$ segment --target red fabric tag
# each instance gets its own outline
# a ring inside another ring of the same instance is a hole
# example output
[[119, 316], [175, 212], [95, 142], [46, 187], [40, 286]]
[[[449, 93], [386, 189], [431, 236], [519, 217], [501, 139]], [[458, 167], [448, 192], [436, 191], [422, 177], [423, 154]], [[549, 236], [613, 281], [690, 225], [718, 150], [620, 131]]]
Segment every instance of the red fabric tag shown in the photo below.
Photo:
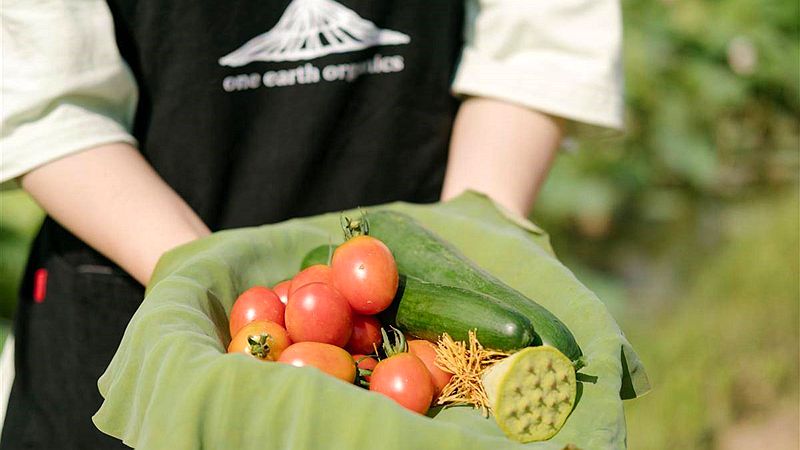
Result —
[[34, 274], [33, 299], [37, 303], [42, 303], [45, 299], [47, 287], [47, 281], [48, 273], [46, 269], [42, 268], [36, 270]]

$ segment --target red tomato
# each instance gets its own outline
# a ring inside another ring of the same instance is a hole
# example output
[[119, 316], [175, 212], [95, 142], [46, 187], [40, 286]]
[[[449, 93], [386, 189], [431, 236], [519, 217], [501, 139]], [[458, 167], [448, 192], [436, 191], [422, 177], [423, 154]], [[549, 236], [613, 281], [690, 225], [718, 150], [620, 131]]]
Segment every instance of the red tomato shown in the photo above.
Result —
[[343, 349], [329, 344], [314, 342], [299, 342], [288, 347], [281, 355], [277, 361], [299, 367], [308, 366], [314, 367], [326, 373], [349, 383], [354, 383], [356, 372], [356, 366], [350, 354]]
[[254, 321], [242, 327], [229, 344], [227, 351], [229, 353], [241, 352], [255, 357], [262, 360], [275, 361], [279, 358], [284, 350], [292, 344], [287, 332], [284, 328], [275, 322], [263, 321]]
[[382, 338], [380, 330], [382, 326], [376, 317], [353, 314], [353, 331], [349, 341], [345, 347], [350, 353], [371, 354], [375, 352], [375, 348], [381, 348]]
[[370, 381], [370, 390], [381, 393], [391, 398], [407, 409], [423, 414], [427, 411], [432, 401], [434, 390], [429, 372], [424, 363], [417, 357], [409, 353], [401, 353], [378, 362], [374, 369]]
[[261, 286], [256, 286], [247, 290], [240, 295], [235, 302], [231, 310], [229, 328], [231, 337], [234, 337], [239, 330], [248, 323], [258, 320], [275, 322], [284, 327], [284, 313], [285, 307], [276, 294], [268, 288]]
[[289, 290], [291, 285], [291, 280], [285, 280], [276, 284], [272, 289], [273, 291], [279, 298], [284, 305], [287, 303], [288, 299]]
[[453, 374], [445, 371], [435, 365], [436, 352], [434, 344], [425, 340], [410, 340], [408, 344], [409, 353], [413, 354], [419, 358], [425, 365], [430, 373], [434, 388], [434, 398], [438, 397], [443, 389], [450, 380]]
[[326, 283], [312, 283], [302, 287], [290, 294], [285, 313], [286, 327], [292, 340], [296, 342], [312, 341], [326, 343], [342, 347], [348, 342], [353, 330], [352, 313], [349, 304], [336, 290]]
[[[360, 354], [355, 354], [351, 356], [356, 363], [359, 370], [373, 370], [378, 363], [376, 359], [372, 357]], [[363, 378], [369, 384], [372, 375], [364, 375]]]
[[362, 235], [350, 239], [341, 245], [334, 251], [331, 264], [333, 276], [333, 284], [348, 301], [355, 312], [368, 315], [375, 314], [385, 309], [391, 304], [397, 290], [399, 280], [397, 266], [392, 253], [385, 244], [376, 238]]
[[289, 296], [300, 288], [308, 284], [319, 282], [328, 284], [332, 286], [332, 272], [330, 267], [322, 264], [315, 264], [317, 265], [312, 265], [296, 274], [291, 281], [291, 284], [289, 290]]

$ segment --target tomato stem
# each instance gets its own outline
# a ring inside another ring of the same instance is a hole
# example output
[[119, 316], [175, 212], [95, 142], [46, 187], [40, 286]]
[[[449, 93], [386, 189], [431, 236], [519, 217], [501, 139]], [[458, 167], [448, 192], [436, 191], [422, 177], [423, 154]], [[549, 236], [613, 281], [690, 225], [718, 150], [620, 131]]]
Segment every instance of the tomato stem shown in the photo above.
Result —
[[249, 347], [248, 350], [250, 354], [260, 359], [265, 359], [268, 357], [270, 350], [270, 343], [272, 340], [272, 336], [263, 332], [262, 334], [248, 336], [248, 343]]
[[384, 328], [381, 328], [381, 332], [383, 339], [383, 349], [386, 356], [388, 358], [395, 355], [408, 352], [408, 347], [407, 342], [402, 332], [393, 326], [389, 325], [393, 332], [394, 344], [389, 338], [388, 334]]
[[344, 215], [340, 216], [340, 221], [344, 234], [346, 240], [348, 240], [358, 236], [364, 236], [369, 235], [369, 224], [366, 213], [359, 207], [360, 218], [352, 219]]
[[355, 384], [356, 384], [364, 388], [369, 389], [370, 383], [366, 378], [372, 375], [373, 371], [369, 369], [365, 369], [357, 367], [357, 372]]

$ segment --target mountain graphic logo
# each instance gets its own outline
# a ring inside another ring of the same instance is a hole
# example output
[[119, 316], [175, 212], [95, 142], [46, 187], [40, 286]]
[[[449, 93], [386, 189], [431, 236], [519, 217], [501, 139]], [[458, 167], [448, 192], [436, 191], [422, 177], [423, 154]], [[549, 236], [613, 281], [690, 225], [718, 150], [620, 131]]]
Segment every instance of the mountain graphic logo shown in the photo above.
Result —
[[238, 49], [219, 59], [219, 64], [224, 66], [239, 67], [256, 61], [271, 62], [310, 60], [330, 54], [350, 52], [383, 45], [401, 45], [410, 43], [410, 36], [400, 32], [378, 28], [374, 23], [359, 16], [358, 14], [333, 0], [293, 0], [289, 5], [275, 26], [267, 32], [253, 38]]

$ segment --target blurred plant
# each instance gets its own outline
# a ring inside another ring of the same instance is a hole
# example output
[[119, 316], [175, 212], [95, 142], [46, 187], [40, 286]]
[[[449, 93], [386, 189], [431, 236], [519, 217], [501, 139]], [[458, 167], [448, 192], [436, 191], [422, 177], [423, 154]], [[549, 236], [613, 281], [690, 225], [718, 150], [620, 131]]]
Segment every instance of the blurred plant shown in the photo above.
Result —
[[758, 3], [751, 0], [634, 2], [624, 1], [627, 125], [624, 136], [598, 139], [590, 135], [558, 158], [535, 209], [535, 220], [551, 232], [555, 250], [593, 288], [607, 290], [612, 296], [605, 299], [613, 308], [656, 308], [686, 287], [694, 258], [720, 250], [718, 212], [728, 204], [797, 185], [800, 168], [800, 67], [795, 56], [800, 54], [800, 29], [795, 21], [800, 14], [798, 2]]
[[34, 235], [43, 217], [43, 213], [28, 196], [21, 191], [0, 191], [0, 319], [10, 319], [16, 306], [19, 284], [27, 258], [27, 254]]
[[728, 201], [759, 188], [769, 189], [796, 183], [800, 167], [798, 118], [800, 114], [800, 32], [796, 24], [800, 9], [797, 2], [760, 3], [749, 0], [633, 2], [624, 2], [627, 133], [622, 138], [579, 141], [577, 152], [564, 154], [558, 161], [536, 208], [536, 218], [550, 229], [561, 229], [600, 241], [631, 237], [631, 227], [654, 226], [684, 220], [692, 209], [708, 201]]
[[554, 248], [565, 263], [606, 302], [641, 355], [656, 389], [647, 397], [626, 403], [631, 448], [660, 449], [719, 449], [721, 433], [743, 421], [756, 418], [786, 401], [797, 410], [800, 231], [798, 180], [800, 172], [800, 35], [798, 2], [756, 2], [752, 0], [663, 0], [659, 2], [624, 1], [627, 130], [624, 136], [608, 139], [586, 138], [559, 157], [536, 206], [534, 219], [551, 233]]
[[[657, 315], [642, 311], [630, 311], [623, 316], [623, 325], [645, 362], [655, 389], [646, 397], [626, 403], [631, 448], [654, 449], [719, 449], [720, 437], [725, 431], [741, 422], [765, 417], [777, 410], [790, 412], [798, 407], [798, 398], [800, 313], [800, 269], [798, 221], [798, 198], [795, 191], [775, 197], [760, 198], [726, 208], [720, 213], [722, 236], [726, 246], [717, 253], [695, 260], [691, 277], [683, 295], [662, 308]], [[775, 448], [790, 448], [798, 442], [784, 442]]]

